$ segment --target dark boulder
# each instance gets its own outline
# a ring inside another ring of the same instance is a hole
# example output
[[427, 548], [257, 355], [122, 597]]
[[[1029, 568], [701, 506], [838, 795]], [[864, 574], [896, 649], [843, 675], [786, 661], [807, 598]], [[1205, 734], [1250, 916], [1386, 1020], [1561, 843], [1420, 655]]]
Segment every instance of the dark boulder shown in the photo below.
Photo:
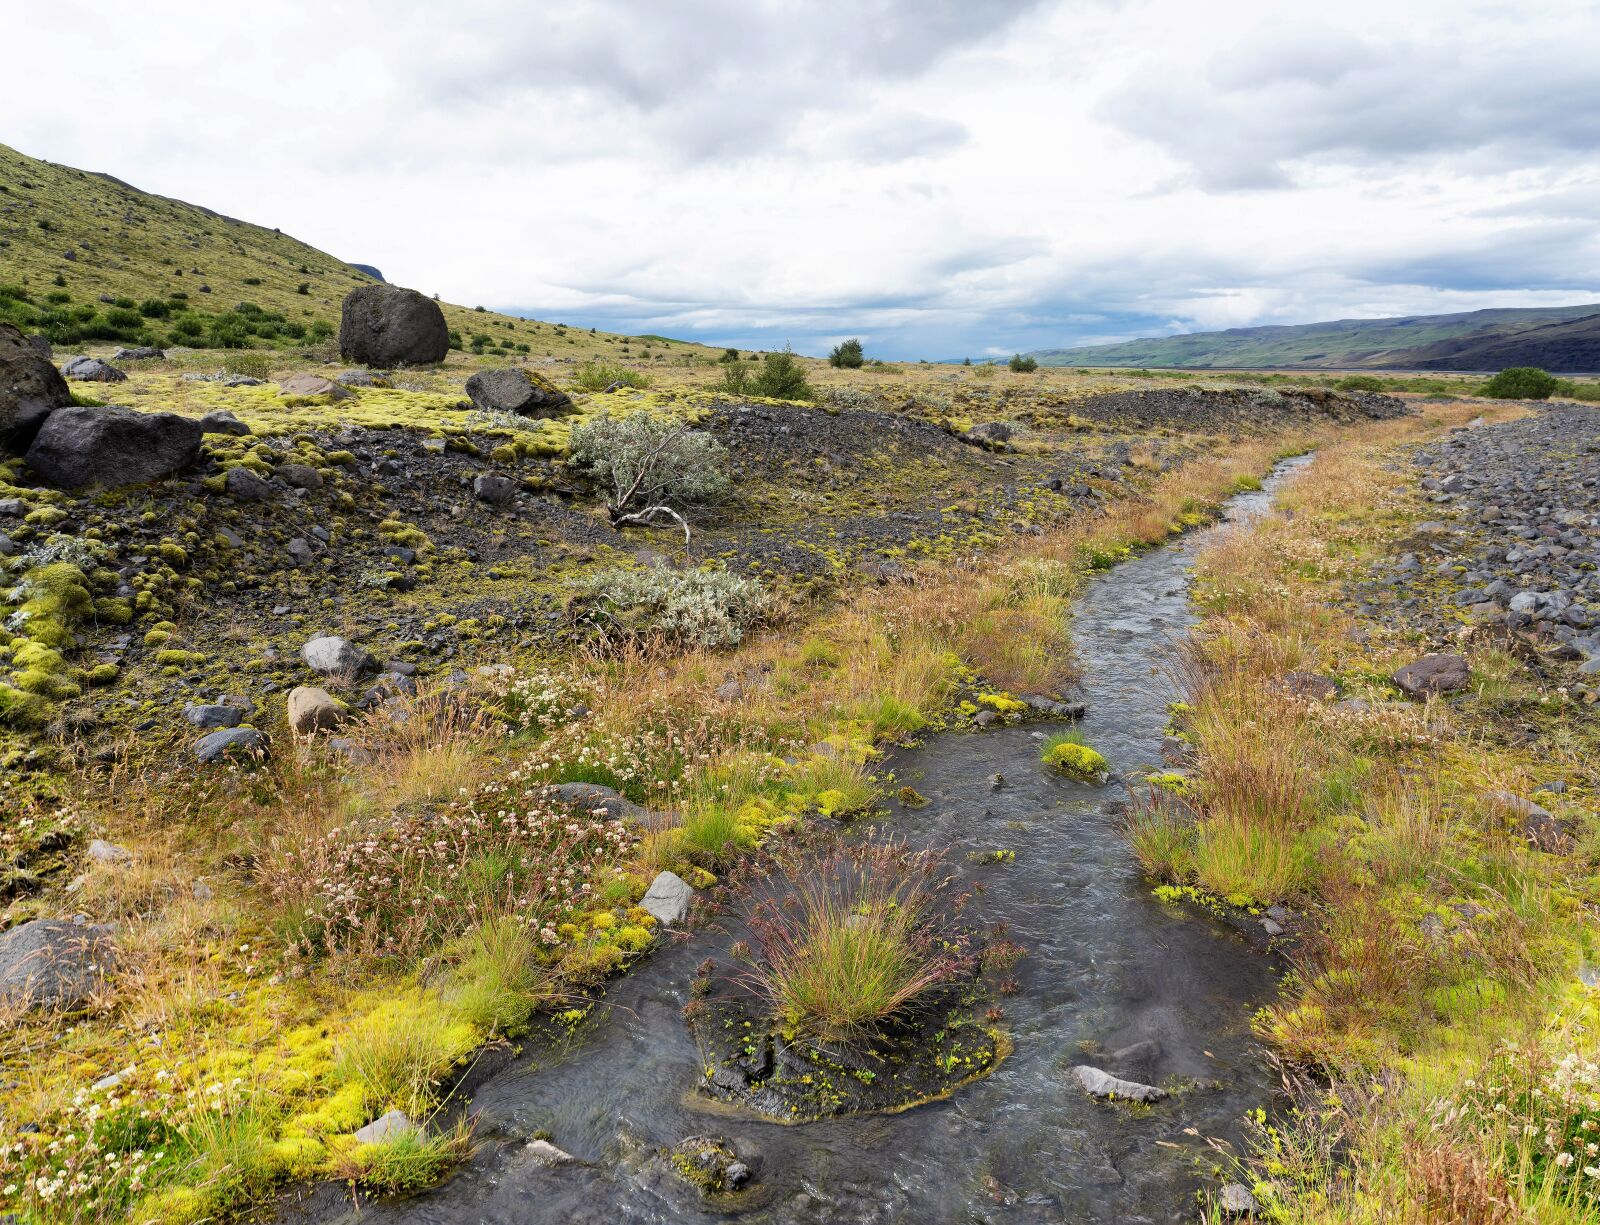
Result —
[[35, 334], [27, 337], [28, 343], [43, 357], [47, 360], [53, 360], [53, 348], [48, 338], [41, 334]]
[[62, 366], [62, 373], [66, 378], [78, 381], [107, 382], [118, 382], [127, 381], [127, 375], [122, 371], [100, 359], [88, 356], [78, 356], [70, 359]]
[[251, 428], [245, 423], [239, 420], [231, 411], [223, 409], [213, 411], [204, 415], [200, 420], [200, 426], [203, 433], [220, 434], [242, 436], [252, 434]]
[[111, 928], [54, 919], [40, 919], [21, 924], [0, 936], [0, 1004], [24, 1007], [52, 1007], [70, 1010], [83, 1007], [104, 983], [116, 960]]
[[503, 368], [477, 372], [466, 381], [465, 391], [478, 410], [508, 413], [527, 417], [544, 418], [565, 415], [573, 410], [572, 400], [541, 375], [521, 368]]
[[51, 412], [72, 403], [72, 393], [61, 375], [33, 342], [12, 325], [0, 323], [0, 443], [17, 450], [25, 450]]
[[384, 284], [358, 286], [343, 299], [339, 340], [343, 358], [378, 368], [443, 361], [449, 350], [448, 328], [440, 305], [416, 291]]
[[123, 361], [165, 359], [165, 352], [158, 348], [147, 346], [137, 346], [135, 347], [119, 347], [112, 355], [112, 362]]
[[65, 489], [108, 488], [163, 479], [193, 463], [198, 456], [202, 434], [198, 421], [169, 413], [143, 413], [124, 407], [67, 407], [50, 414], [25, 455], [30, 466], [47, 482]]

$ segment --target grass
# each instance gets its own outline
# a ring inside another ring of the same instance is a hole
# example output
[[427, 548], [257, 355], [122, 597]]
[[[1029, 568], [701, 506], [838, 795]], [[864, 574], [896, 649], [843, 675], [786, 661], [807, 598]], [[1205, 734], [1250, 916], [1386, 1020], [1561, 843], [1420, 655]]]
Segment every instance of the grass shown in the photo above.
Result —
[[[1273, 1220], [1304, 1222], [1595, 1221], [1600, 1216], [1593, 1134], [1594, 998], [1572, 975], [1592, 941], [1584, 916], [1596, 900], [1591, 858], [1546, 856], [1511, 834], [1484, 796], [1497, 788], [1528, 796], [1535, 782], [1554, 775], [1585, 797], [1595, 794], [1596, 719], [1551, 678], [1469, 629], [1456, 640], [1473, 661], [1475, 688], [1457, 702], [1395, 705], [1387, 675], [1423, 650], [1404, 623], [1359, 623], [1328, 592], [1364, 578], [1372, 561], [1402, 547], [1430, 508], [1404, 487], [1398, 449], [1477, 412], [1464, 406], [1325, 446], [1312, 466], [1280, 495], [1281, 511], [1219, 540], [1200, 556], [1196, 602], [1205, 615], [1180, 674], [1185, 700], [1175, 719], [1199, 753], [1180, 806], [1161, 793], [1129, 814], [1129, 838], [1145, 870], [1163, 882], [1194, 886], [1247, 908], [1286, 899], [1306, 920], [1280, 1000], [1259, 1013], [1256, 1027], [1284, 1064], [1292, 1109], [1258, 1121], [1257, 1145], [1244, 1173]], [[1340, 678], [1365, 708], [1295, 696], [1280, 678], [1299, 669]]]
[[335, 1049], [334, 1076], [341, 1083], [358, 1085], [369, 1114], [375, 1117], [390, 1109], [400, 1109], [414, 1120], [424, 1114], [434, 1099], [438, 1078], [475, 1045], [476, 1033], [462, 1022], [431, 1006], [431, 1002], [415, 997], [401, 997], [367, 1014], [344, 1035]]
[[759, 900], [748, 917], [760, 950], [749, 957], [746, 979], [769, 1003], [775, 1019], [788, 1029], [827, 1039], [861, 1038], [890, 1018], [911, 1008], [958, 974], [971, 958], [949, 926], [948, 884], [939, 857], [891, 843], [875, 843], [834, 851], [815, 863], [790, 862], [786, 883]]

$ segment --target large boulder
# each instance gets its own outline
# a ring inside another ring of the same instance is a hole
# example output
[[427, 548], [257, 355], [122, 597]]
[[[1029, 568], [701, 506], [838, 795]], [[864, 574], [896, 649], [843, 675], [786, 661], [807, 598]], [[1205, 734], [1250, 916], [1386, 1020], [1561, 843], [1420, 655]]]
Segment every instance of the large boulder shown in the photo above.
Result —
[[55, 409], [72, 404], [72, 394], [65, 381], [49, 360], [20, 330], [9, 324], [0, 323], [0, 443], [17, 450], [25, 450], [44, 421]]
[[66, 378], [81, 381], [106, 382], [118, 382], [127, 381], [128, 376], [122, 371], [102, 360], [94, 357], [80, 355], [70, 359], [62, 366], [62, 373]]
[[202, 434], [198, 421], [170, 413], [141, 413], [126, 407], [63, 407], [50, 414], [25, 455], [30, 466], [47, 482], [65, 489], [110, 488], [162, 479], [191, 465], [198, 456]]
[[500, 412], [535, 418], [557, 417], [573, 411], [573, 401], [540, 374], [521, 368], [502, 368], [477, 372], [466, 381], [465, 390], [475, 407], [482, 411]]
[[340, 350], [344, 359], [379, 367], [443, 361], [449, 350], [449, 335], [443, 312], [437, 303], [415, 291], [381, 283], [361, 286], [351, 291], [343, 300], [340, 329]]
[[37, 919], [14, 928], [0, 936], [0, 1004], [25, 1007], [52, 1007], [70, 1010], [83, 1007], [103, 983], [116, 962], [112, 928], [53, 919]]

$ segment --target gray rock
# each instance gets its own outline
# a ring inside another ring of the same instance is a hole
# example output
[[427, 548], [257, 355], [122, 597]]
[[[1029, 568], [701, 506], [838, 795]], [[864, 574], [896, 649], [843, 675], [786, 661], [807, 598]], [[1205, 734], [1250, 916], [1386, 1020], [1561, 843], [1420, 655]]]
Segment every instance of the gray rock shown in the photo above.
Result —
[[323, 478], [316, 468], [309, 465], [291, 462], [279, 465], [276, 470], [276, 475], [292, 487], [311, 491], [320, 490], [324, 484]]
[[279, 395], [286, 397], [325, 397], [335, 402], [353, 398], [354, 394], [346, 388], [331, 380], [311, 373], [300, 373], [278, 380]]
[[112, 928], [54, 919], [40, 919], [24, 923], [0, 935], [0, 1003], [24, 1007], [52, 1007], [70, 1010], [82, 1008], [105, 983], [116, 962]]
[[483, 474], [475, 477], [473, 483], [473, 493], [477, 499], [489, 504], [498, 506], [508, 504], [514, 497], [517, 490], [517, 483], [510, 478], [501, 475]]
[[523, 368], [502, 368], [477, 372], [467, 380], [465, 390], [473, 405], [480, 410], [507, 413], [536, 418], [547, 418], [560, 416], [573, 412], [573, 401], [542, 376]]
[[272, 486], [267, 480], [248, 468], [240, 466], [229, 469], [224, 476], [224, 488], [226, 493], [236, 501], [250, 503], [264, 501], [272, 495]]
[[1494, 790], [1487, 793], [1486, 797], [1495, 809], [1513, 820], [1524, 837], [1538, 849], [1551, 853], [1566, 853], [1573, 848], [1577, 827], [1576, 821], [1556, 816], [1538, 803], [1504, 790]]
[[112, 362], [164, 359], [165, 355], [164, 351], [158, 348], [143, 346], [135, 347], [119, 347], [112, 355]]
[[300, 537], [292, 538], [284, 549], [292, 565], [302, 569], [307, 567], [315, 560], [315, 552], [309, 542]]
[[65, 378], [77, 381], [107, 382], [106, 383], [128, 381], [126, 373], [99, 359], [87, 356], [78, 356], [70, 359], [62, 366], [61, 371]]
[[1218, 1193], [1216, 1201], [1218, 1209], [1227, 1216], [1247, 1216], [1260, 1211], [1260, 1206], [1249, 1189], [1240, 1183], [1230, 1183], [1224, 1185]]
[[530, 1158], [541, 1165], [554, 1166], [569, 1164], [576, 1160], [571, 1155], [544, 1139], [536, 1138], [528, 1143], [526, 1151]]
[[604, 810], [609, 819], [617, 819], [640, 815], [644, 810], [610, 788], [602, 785], [582, 782], [557, 784], [553, 789], [556, 796], [561, 802], [589, 811]]
[[347, 716], [348, 708], [322, 688], [297, 686], [288, 695], [286, 702], [287, 721], [294, 732], [301, 735], [311, 735], [317, 732], [334, 730]]
[[365, 1144], [375, 1144], [391, 1141], [416, 1129], [404, 1111], [396, 1109], [388, 1112], [354, 1132], [353, 1137], [357, 1142]]
[[118, 866], [132, 864], [133, 855], [123, 847], [101, 839], [91, 839], [86, 848], [87, 857], [94, 862]]
[[382, 283], [358, 287], [347, 294], [342, 304], [339, 337], [341, 355], [347, 360], [381, 368], [442, 361], [448, 354], [450, 334], [440, 306], [418, 292]]
[[1163, 1100], [1169, 1096], [1167, 1092], [1157, 1087], [1121, 1079], [1089, 1065], [1079, 1065], [1071, 1068], [1071, 1073], [1086, 1092], [1097, 1098], [1113, 1098], [1149, 1104]]
[[329, 752], [347, 761], [353, 765], [362, 766], [372, 764], [375, 759], [374, 754], [364, 746], [348, 738], [335, 737], [329, 739], [326, 746]]
[[1427, 696], [1454, 692], [1466, 687], [1470, 679], [1470, 670], [1465, 658], [1456, 654], [1430, 654], [1398, 670], [1393, 677], [1394, 682], [1408, 696], [1419, 699]]
[[641, 901], [640, 905], [664, 926], [673, 926], [681, 922], [687, 915], [695, 894], [694, 889], [672, 871], [662, 871], [656, 877]]
[[228, 757], [246, 757], [266, 753], [267, 739], [263, 732], [248, 726], [223, 729], [211, 732], [195, 743], [192, 751], [201, 763], [213, 763]]
[[50, 413], [27, 451], [27, 463], [48, 483], [67, 489], [110, 488], [153, 481], [167, 477], [191, 465], [199, 454], [201, 432], [197, 421], [170, 413], [143, 413], [120, 407], [67, 407]]
[[999, 448], [1012, 439], [1013, 431], [1010, 425], [1000, 422], [986, 422], [974, 425], [962, 436], [963, 440], [981, 446]]
[[183, 717], [194, 726], [206, 729], [229, 728], [238, 726], [245, 718], [245, 711], [231, 704], [214, 703], [191, 705], [184, 707]]
[[55, 410], [72, 404], [72, 393], [61, 375], [50, 362], [48, 354], [43, 354], [13, 325], [0, 322], [0, 445], [19, 452], [26, 449], [47, 417]]
[[239, 419], [229, 410], [216, 410], [204, 415], [200, 420], [201, 433], [242, 436], [252, 434], [251, 428]]
[[343, 638], [334, 636], [322, 636], [309, 641], [302, 647], [301, 654], [303, 660], [312, 670], [325, 675], [355, 676], [370, 669], [374, 663], [372, 656], [366, 650]]

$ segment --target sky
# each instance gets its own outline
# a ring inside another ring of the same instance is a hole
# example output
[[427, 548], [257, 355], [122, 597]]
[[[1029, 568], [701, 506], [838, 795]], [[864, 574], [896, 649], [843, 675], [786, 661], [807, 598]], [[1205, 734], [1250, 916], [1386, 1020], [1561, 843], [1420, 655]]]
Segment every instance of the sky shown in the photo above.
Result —
[[1600, 300], [1600, 2], [1591, 0], [882, 0], [508, 0], [159, 3], [130, 14], [111, 0], [9, 0], [7, 72], [0, 74], [0, 140], [30, 155], [97, 171], [287, 233], [429, 294], [582, 326], [817, 354], [854, 335], [877, 357], [939, 360], [1240, 326]]

